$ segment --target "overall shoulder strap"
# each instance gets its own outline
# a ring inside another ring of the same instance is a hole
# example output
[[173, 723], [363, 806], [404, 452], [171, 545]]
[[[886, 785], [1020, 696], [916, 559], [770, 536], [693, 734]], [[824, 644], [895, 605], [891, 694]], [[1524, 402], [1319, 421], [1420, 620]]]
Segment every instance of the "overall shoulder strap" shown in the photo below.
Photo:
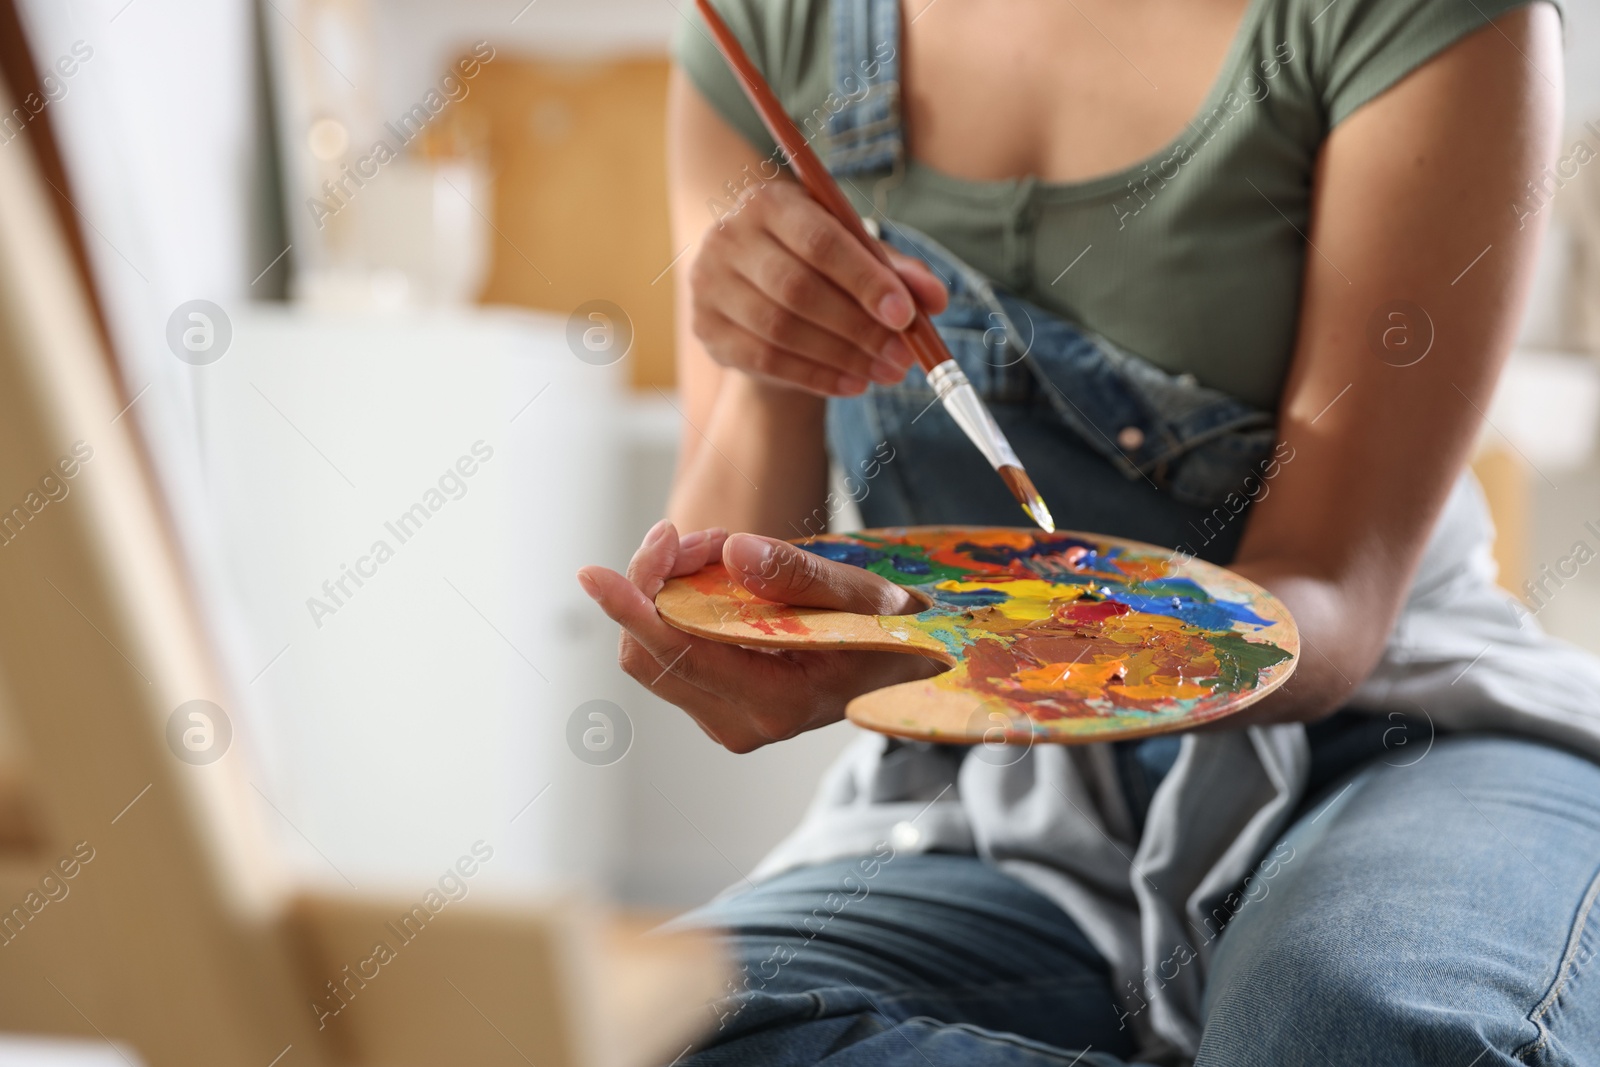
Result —
[[835, 175], [853, 175], [898, 168], [904, 159], [900, 106], [899, 56], [901, 44], [899, 0], [832, 0], [832, 48], [834, 88], [829, 101], [830, 110], [837, 105], [828, 122], [824, 154], [827, 165]]

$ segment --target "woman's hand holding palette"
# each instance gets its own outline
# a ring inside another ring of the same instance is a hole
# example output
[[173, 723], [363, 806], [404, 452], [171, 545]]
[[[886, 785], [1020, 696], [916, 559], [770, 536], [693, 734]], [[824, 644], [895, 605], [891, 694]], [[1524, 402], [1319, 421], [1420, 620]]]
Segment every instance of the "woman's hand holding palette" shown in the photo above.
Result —
[[655, 599], [661, 617], [681, 631], [750, 647], [896, 651], [927, 656], [951, 666], [944, 674], [865, 693], [849, 703], [846, 715], [857, 725], [888, 734], [939, 742], [1084, 743], [1170, 732], [1218, 720], [1258, 700], [1290, 677], [1299, 652], [1298, 630], [1284, 605], [1265, 589], [1218, 566], [1142, 543], [1087, 534], [1004, 528], [918, 527], [821, 536], [794, 543], [829, 560], [862, 567], [927, 596], [933, 606], [915, 615], [875, 616], [784, 605], [760, 599], [732, 581], [720, 563], [667, 583]]

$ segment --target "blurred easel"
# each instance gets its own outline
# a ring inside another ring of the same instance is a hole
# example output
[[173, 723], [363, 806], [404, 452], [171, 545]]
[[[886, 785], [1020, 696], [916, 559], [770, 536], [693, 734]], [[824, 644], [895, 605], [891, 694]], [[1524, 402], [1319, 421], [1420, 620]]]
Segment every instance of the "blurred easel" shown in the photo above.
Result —
[[[92, 287], [75, 261], [73, 220], [54, 211], [36, 156], [49, 141], [30, 136], [0, 150], [0, 508], [13, 519], [0, 550], [0, 965], [0, 1031], [83, 1036], [125, 1047], [152, 1067], [246, 1067], [357, 1064], [428, 1067], [442, 1063], [553, 1067], [666, 1062], [692, 1038], [723, 975], [723, 961], [705, 940], [642, 938], [642, 924], [616, 921], [584, 899], [462, 900], [433, 916], [416, 945], [363, 984], [350, 985], [348, 966], [364, 959], [414, 901], [375, 894], [330, 893], [296, 883], [283, 869], [248, 788], [249, 747], [241, 737], [212, 763], [187, 762], [172, 741], [172, 715], [191, 699], [230, 702], [195, 600], [100, 333]], [[331, 1020], [318, 1013], [336, 984], [350, 1002]], [[66, 479], [71, 491], [58, 497], [45, 488]], [[67, 476], [65, 459], [93, 453]], [[11, 109], [11, 94], [0, 87], [0, 114]]]

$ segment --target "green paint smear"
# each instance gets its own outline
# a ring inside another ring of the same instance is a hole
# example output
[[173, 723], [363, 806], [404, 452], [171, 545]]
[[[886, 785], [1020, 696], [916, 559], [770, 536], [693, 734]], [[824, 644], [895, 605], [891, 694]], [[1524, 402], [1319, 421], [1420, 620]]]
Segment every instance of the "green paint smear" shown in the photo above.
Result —
[[1170, 580], [1164, 579], [1155, 579], [1133, 584], [1127, 587], [1129, 593], [1156, 598], [1163, 598], [1176, 596], [1199, 603], [1213, 603], [1214, 599], [1210, 593], [1196, 582], [1185, 579]]
[[948, 653], [959, 658], [967, 647], [975, 642], [975, 636], [950, 623], [935, 623], [921, 628], [927, 635], [939, 641]]
[[1258, 684], [1260, 671], [1291, 658], [1287, 652], [1273, 644], [1247, 641], [1237, 633], [1207, 635], [1206, 639], [1215, 651], [1219, 666], [1218, 675], [1211, 684], [1215, 693], [1235, 693], [1254, 689]]
[[[961, 579], [971, 572], [967, 569], [951, 566], [932, 560], [922, 546], [902, 543], [894, 543], [872, 538], [856, 537], [859, 541], [870, 544], [889, 554], [887, 558], [868, 564], [866, 569], [899, 585], [914, 586]], [[928, 568], [925, 573], [906, 573], [898, 569], [895, 562], [896, 557]]]

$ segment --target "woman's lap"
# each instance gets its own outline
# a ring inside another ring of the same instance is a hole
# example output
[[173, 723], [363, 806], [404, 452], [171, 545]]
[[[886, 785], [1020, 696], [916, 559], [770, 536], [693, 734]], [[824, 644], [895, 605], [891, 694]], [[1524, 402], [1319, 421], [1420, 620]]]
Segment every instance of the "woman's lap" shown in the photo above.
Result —
[[[1285, 836], [1296, 857], [1277, 872], [1267, 893], [1240, 911], [1219, 943], [1207, 983], [1205, 1031], [1197, 1064], [1322, 1063], [1321, 1052], [1337, 1048], [1336, 1061], [1381, 1064], [1600, 1064], [1600, 982], [1592, 958], [1600, 937], [1592, 910], [1600, 865], [1600, 766], [1560, 750], [1526, 741], [1480, 736], [1440, 740], [1425, 756], [1370, 763], [1348, 782], [1338, 783]], [[1265, 1050], [1261, 1038], [1266, 1018], [1275, 1034]], [[1283, 1010], [1285, 992], [1302, 1010]]]
[[[1459, 737], [1371, 761], [1308, 808], [1284, 839], [1293, 856], [1251, 889], [1218, 945], [1208, 978], [1205, 1030], [1196, 1067], [1313, 1064], [1600, 1064], [1600, 980], [1591, 961], [1600, 933], [1587, 923], [1600, 867], [1600, 767], [1554, 748], [1505, 738]], [[1133, 1048], [1102, 960], [1065, 913], [1021, 883], [969, 857], [901, 855], [855, 860], [797, 871], [686, 916], [684, 922], [724, 927], [741, 965], [740, 994], [723, 1002], [711, 1046], [684, 1059], [682, 1067], [722, 1064], [863, 1067], [896, 1064], [1057, 1066], [1119, 1063]]]
[[685, 916], [679, 923], [723, 927], [736, 962], [735, 993], [716, 1007], [715, 1046], [687, 1059], [684, 1065], [892, 1064], [905, 1054], [922, 1067], [930, 1045], [948, 1049], [951, 1062], [971, 1062], [965, 1046], [985, 1048], [985, 1063], [1066, 1064], [1054, 1049], [1085, 1036], [1099, 1047], [1130, 1051], [1129, 1034], [1120, 1031], [1105, 962], [1061, 909], [1018, 881], [969, 856], [892, 854], [886, 848], [881, 856], [829, 863], [789, 873]]

